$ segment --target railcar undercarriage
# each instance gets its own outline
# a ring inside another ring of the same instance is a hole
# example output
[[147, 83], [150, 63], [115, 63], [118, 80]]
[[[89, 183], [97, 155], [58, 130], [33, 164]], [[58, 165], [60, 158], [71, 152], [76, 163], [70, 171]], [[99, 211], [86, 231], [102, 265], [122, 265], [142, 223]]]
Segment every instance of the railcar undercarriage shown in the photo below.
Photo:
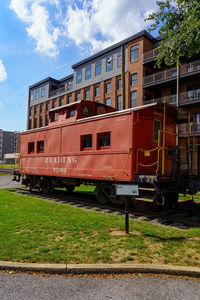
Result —
[[42, 176], [32, 175], [23, 175], [22, 179], [22, 183], [31, 191], [35, 189], [40, 191], [43, 193], [47, 193], [53, 191], [54, 188], [66, 188], [67, 192], [73, 192], [74, 188], [81, 184], [94, 185], [95, 189], [94, 193], [98, 200], [100, 204], [105, 204], [109, 202], [116, 204], [123, 205], [127, 197], [132, 205], [138, 209], [136, 210], [144, 211], [149, 209], [154, 206], [158, 206], [171, 207], [177, 205], [179, 193], [184, 193], [195, 194], [200, 188], [199, 183], [195, 180], [183, 181], [177, 185], [177, 183], [171, 180], [170, 176], [166, 177], [153, 176], [141, 175], [136, 176], [136, 181], [130, 184], [138, 184], [139, 196], [134, 196], [116, 195], [116, 185], [120, 182], [110, 182], [86, 180], [69, 178], [55, 177]]

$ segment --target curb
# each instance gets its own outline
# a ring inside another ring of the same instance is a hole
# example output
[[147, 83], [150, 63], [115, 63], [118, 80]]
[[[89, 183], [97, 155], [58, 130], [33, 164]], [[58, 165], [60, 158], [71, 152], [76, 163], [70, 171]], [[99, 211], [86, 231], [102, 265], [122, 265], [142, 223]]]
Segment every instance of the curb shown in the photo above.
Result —
[[144, 273], [172, 275], [185, 276], [200, 278], [200, 268], [190, 267], [173, 266], [167, 265], [145, 264], [53, 264], [23, 263], [4, 261], [0, 261], [0, 270], [30, 271], [31, 272], [41, 272], [51, 274], [70, 274], [74, 275], [83, 274], [125, 274], [129, 273], [133, 274], [138, 273]]

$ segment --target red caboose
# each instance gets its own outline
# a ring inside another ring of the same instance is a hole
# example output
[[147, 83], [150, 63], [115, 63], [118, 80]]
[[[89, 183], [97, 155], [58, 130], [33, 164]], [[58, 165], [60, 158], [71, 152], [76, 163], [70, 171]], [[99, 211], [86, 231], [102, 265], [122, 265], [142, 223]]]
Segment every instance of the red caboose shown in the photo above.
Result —
[[[177, 166], [174, 165], [175, 158], [172, 154], [176, 148], [176, 133], [177, 111], [175, 107], [156, 103], [120, 111], [99, 103], [88, 101], [81, 101], [50, 110], [50, 121], [47, 127], [27, 131], [21, 134], [20, 153], [20, 172], [23, 176], [23, 181], [30, 189], [35, 188], [47, 191], [55, 187], [65, 187], [69, 190], [82, 183], [96, 184], [96, 192], [100, 197], [100, 202], [105, 202], [109, 199], [113, 202], [123, 202], [123, 197], [115, 196], [115, 183], [139, 184], [139, 189], [149, 193], [153, 190], [159, 190], [159, 199], [163, 197], [158, 180], [165, 186], [170, 184], [173, 188], [172, 194], [177, 184], [172, 184]], [[153, 195], [150, 201], [155, 200]]]

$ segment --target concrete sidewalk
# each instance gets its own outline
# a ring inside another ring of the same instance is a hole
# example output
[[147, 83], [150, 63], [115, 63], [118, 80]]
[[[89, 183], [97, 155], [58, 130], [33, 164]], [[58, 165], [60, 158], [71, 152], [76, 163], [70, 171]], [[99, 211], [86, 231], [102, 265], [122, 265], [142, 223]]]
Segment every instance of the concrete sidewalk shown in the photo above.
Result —
[[200, 268], [190, 267], [173, 266], [167, 265], [145, 264], [123, 264], [125, 263], [119, 264], [53, 264], [23, 263], [4, 261], [0, 261], [0, 270], [16, 270], [20, 271], [41, 272], [51, 274], [112, 274], [139, 273], [164, 274], [169, 275], [188, 276], [193, 277], [200, 278]]
[[13, 181], [14, 176], [12, 175], [6, 175], [4, 176], [0, 176], [0, 189], [9, 188], [18, 188], [23, 187], [25, 186], [20, 183], [22, 182], [19, 182]]

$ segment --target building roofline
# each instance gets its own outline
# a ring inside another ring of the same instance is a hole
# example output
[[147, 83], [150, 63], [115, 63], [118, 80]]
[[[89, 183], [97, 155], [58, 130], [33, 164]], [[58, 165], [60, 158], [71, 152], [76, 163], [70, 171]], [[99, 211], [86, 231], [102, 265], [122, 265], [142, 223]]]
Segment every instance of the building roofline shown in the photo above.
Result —
[[83, 64], [92, 60], [99, 57], [100, 56], [125, 44], [144, 35], [145, 36], [153, 42], [156, 42], [156, 39], [149, 33], [145, 30], [143, 30], [115, 44], [107, 48], [102, 50], [95, 54], [87, 58], [82, 60], [79, 62], [72, 65], [72, 67], [73, 69], [82, 65]]
[[29, 89], [30, 89], [37, 86], [49, 81], [53, 81], [57, 83], [59, 83], [59, 81], [51, 77], [48, 77], [44, 79], [30, 86], [29, 85]]
[[62, 82], [71, 78], [73, 78], [73, 74], [69, 74], [71, 75], [68, 75], [58, 80], [51, 77], [48, 77], [30, 86], [29, 85], [29, 89], [36, 87], [39, 85], [46, 83], [44, 82], [52, 81], [56, 82], [58, 84]]
[[69, 74], [71, 75], [68, 75], [58, 80], [59, 82], [59, 83], [63, 81], [67, 80], [71, 78], [73, 78], [73, 74]]

